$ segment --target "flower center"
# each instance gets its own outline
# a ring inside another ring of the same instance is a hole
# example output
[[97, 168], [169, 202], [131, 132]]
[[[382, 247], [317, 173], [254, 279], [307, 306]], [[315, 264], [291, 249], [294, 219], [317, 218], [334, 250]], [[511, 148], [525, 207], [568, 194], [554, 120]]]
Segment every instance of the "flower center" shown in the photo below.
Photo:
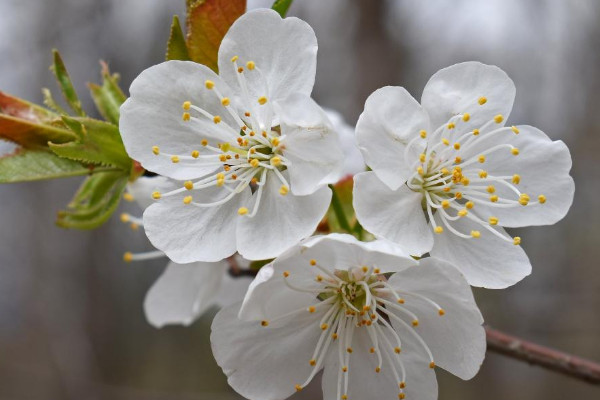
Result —
[[[313, 369], [304, 383], [295, 385], [298, 392], [307, 385], [321, 368], [331, 346], [337, 346], [338, 360], [340, 366], [337, 383], [338, 399], [348, 399], [348, 384], [351, 356], [354, 352], [353, 337], [356, 329], [366, 330], [371, 343], [366, 350], [376, 359], [374, 373], [380, 373], [383, 368], [389, 368], [398, 385], [400, 399], [405, 399], [406, 372], [401, 354], [402, 344], [400, 337], [392, 323], [405, 328], [420, 344], [430, 360], [429, 367], [434, 369], [435, 365], [430, 349], [415, 329], [419, 324], [418, 316], [406, 308], [405, 304], [416, 299], [424, 301], [440, 316], [445, 315], [445, 311], [434, 301], [422, 295], [392, 287], [378, 268], [365, 266], [355, 267], [348, 270], [336, 270], [332, 273], [314, 260], [310, 260], [310, 265], [316, 269], [315, 283], [310, 287], [304, 287], [295, 283], [294, 276], [288, 271], [283, 272], [284, 282], [291, 290], [314, 294], [319, 302], [313, 305], [296, 310], [277, 318], [278, 319], [308, 312], [319, 318], [318, 326], [322, 332], [309, 362]], [[268, 327], [271, 321], [261, 321], [262, 326]], [[371, 362], [358, 358], [352, 362]]]
[[[226, 203], [249, 186], [255, 194], [255, 200], [252, 212], [246, 207], [238, 208], [238, 214], [252, 217], [257, 214], [264, 185], [267, 180], [267, 174], [274, 173], [281, 183], [279, 192], [283, 197], [289, 193], [290, 186], [282, 172], [286, 169], [290, 162], [283, 154], [285, 136], [282, 136], [280, 126], [272, 126], [274, 110], [268, 100], [268, 86], [258, 66], [252, 61], [246, 62], [246, 68], [239, 66], [237, 55], [231, 59], [242, 93], [234, 100], [223, 96], [216, 84], [210, 80], [205, 81], [205, 90], [210, 91], [220, 102], [224, 112], [231, 117], [229, 123], [220, 115], [213, 114], [188, 100], [184, 100], [182, 118], [184, 122], [198, 128], [198, 147], [190, 150], [189, 155], [163, 153], [158, 146], [152, 146], [152, 152], [159, 157], [168, 157], [173, 164], [181, 163], [186, 167], [207, 168], [213, 172], [198, 180], [185, 182], [184, 187], [165, 193], [154, 192], [152, 196], [156, 200], [189, 191], [190, 193], [183, 197], [183, 204], [199, 207], [215, 207]], [[195, 201], [192, 192], [215, 187], [222, 188], [220, 199], [209, 203], [202, 203]], [[255, 99], [250, 98], [245, 72], [259, 75], [255, 79], [262, 81], [266, 94]], [[229, 141], [216, 143], [211, 137], [201, 137], [207, 122], [214, 125], [214, 132]]]
[[[457, 236], [467, 239], [479, 238], [482, 232], [473, 229], [470, 233], [461, 232], [452, 226], [452, 222], [465, 217], [481, 226], [485, 230], [506, 241], [519, 245], [522, 240], [518, 237], [511, 237], [494, 228], [499, 222], [499, 218], [493, 215], [488, 215], [486, 220], [470, 211], [478, 205], [484, 205], [487, 213], [496, 208], [515, 208], [546, 203], [546, 196], [539, 194], [536, 201], [530, 201], [530, 196], [517, 188], [522, 178], [517, 171], [510, 175], [493, 175], [493, 171], [483, 170], [488, 157], [493, 157], [503, 152], [509, 152], [514, 156], [519, 156], [519, 150], [507, 141], [487, 148], [481, 146], [490, 139], [509, 134], [520, 134], [518, 127], [495, 127], [504, 121], [503, 115], [497, 115], [477, 129], [469, 129], [463, 124], [470, 120], [470, 114], [464, 113], [454, 116], [430, 135], [425, 131], [420, 131], [419, 135], [409, 142], [405, 149], [405, 160], [409, 154], [409, 149], [419, 141], [425, 141], [425, 148], [413, 166], [414, 172], [407, 182], [408, 188], [424, 194], [423, 207], [429, 218], [435, 234], [444, 233], [444, 227]], [[478, 102], [482, 106], [488, 101], [485, 97], [481, 97]]]

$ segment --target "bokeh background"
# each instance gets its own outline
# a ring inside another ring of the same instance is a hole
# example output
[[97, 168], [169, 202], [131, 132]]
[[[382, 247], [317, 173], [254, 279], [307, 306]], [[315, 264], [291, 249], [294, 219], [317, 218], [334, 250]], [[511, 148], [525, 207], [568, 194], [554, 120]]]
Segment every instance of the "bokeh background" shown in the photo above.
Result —
[[[535, 273], [514, 287], [503, 291], [475, 291], [488, 324], [536, 342], [600, 361], [600, 208], [598, 204], [600, 189], [600, 3], [596, 0], [481, 0], [424, 0], [297, 0], [289, 14], [303, 18], [314, 27], [320, 44], [315, 97], [324, 106], [337, 109], [354, 125], [369, 94], [383, 85], [403, 85], [418, 99], [428, 78], [437, 70], [460, 61], [475, 60], [498, 65], [512, 77], [517, 87], [516, 105], [509, 122], [531, 124], [544, 130], [551, 138], [565, 141], [571, 150], [576, 191], [574, 205], [566, 218], [555, 226], [520, 230]], [[144, 294], [163, 269], [167, 261], [124, 264], [121, 258], [125, 250], [141, 251], [151, 249], [141, 232], [128, 231], [116, 218], [93, 232], [66, 231], [54, 226], [55, 212], [65, 205], [80, 181], [73, 180], [0, 186], [0, 399], [109, 399], [113, 400], [160, 399], [237, 399], [213, 360], [208, 337], [215, 308], [189, 328], [173, 327], [156, 330], [147, 324], [141, 311]], [[120, 72], [125, 89], [142, 69], [162, 61], [172, 14], [184, 14], [184, 0], [0, 0], [0, 90], [39, 103], [41, 86], [57, 90], [49, 69], [52, 48], [59, 48], [87, 110], [93, 110], [84, 83], [99, 80], [99, 59], [106, 60], [114, 71]], [[477, 377], [467, 383], [439, 370], [440, 399], [480, 400], [571, 399], [600, 399], [599, 388], [490, 353]], [[320, 399], [318, 382], [295, 399]], [[250, 1], [250, 6], [269, 5], [268, 1]], [[547, 173], [552, 175], [552, 160], [548, 160]]]

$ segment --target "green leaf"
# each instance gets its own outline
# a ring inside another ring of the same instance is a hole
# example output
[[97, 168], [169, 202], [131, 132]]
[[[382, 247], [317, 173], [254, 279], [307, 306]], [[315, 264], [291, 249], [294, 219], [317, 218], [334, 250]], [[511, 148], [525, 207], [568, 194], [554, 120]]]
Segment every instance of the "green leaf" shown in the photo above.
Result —
[[171, 26], [170, 35], [167, 44], [166, 60], [190, 60], [186, 43], [184, 35], [177, 15], [175, 15]]
[[118, 128], [114, 125], [109, 123], [89, 118], [72, 118], [63, 116], [63, 120], [76, 135], [77, 133], [78, 139], [72, 142], [61, 144], [50, 143], [49, 146], [52, 151], [59, 156], [88, 164], [94, 164], [106, 166], [114, 166], [122, 169], [128, 173], [132, 167], [132, 162], [125, 150]]
[[2, 138], [20, 145], [26, 148], [37, 148], [46, 147], [49, 141], [56, 143], [65, 143], [76, 139], [76, 136], [70, 131], [62, 127], [48, 125], [34, 122], [25, 119], [21, 119], [4, 114], [0, 114], [0, 138]]
[[[352, 197], [353, 181], [352, 177], [343, 179], [334, 185], [330, 185], [332, 192], [332, 203], [326, 215], [327, 226], [328, 226], [330, 232], [343, 232], [357, 235], [361, 231], [356, 225], [357, 222], [352, 205]], [[351, 227], [353, 223], [355, 227]]]
[[108, 121], [118, 126], [120, 113], [120, 107], [127, 98], [118, 85], [119, 75], [115, 74], [111, 75], [106, 63], [101, 62], [102, 68], [102, 86], [95, 84], [88, 84], [92, 97], [99, 112]]
[[340, 228], [349, 233], [352, 231], [352, 230], [346, 216], [344, 209], [343, 204], [338, 195], [336, 189], [333, 185], [329, 185], [332, 191], [332, 197], [331, 206]]
[[0, 183], [8, 183], [33, 181], [87, 175], [91, 172], [90, 168], [71, 160], [61, 158], [50, 152], [39, 150], [29, 150], [20, 148], [15, 152], [0, 158]]
[[109, 219], [116, 209], [119, 203], [127, 182], [127, 178], [121, 170], [116, 172], [101, 172], [87, 178], [80, 187], [74, 197], [65, 210], [58, 213], [57, 225], [65, 228], [88, 229], [93, 229], [101, 225]]
[[59, 106], [53, 97], [51, 92], [50, 90], [46, 88], [42, 88], [42, 92], [44, 100], [43, 100], [45, 105], [56, 112], [61, 115], [68, 115], [68, 111], [67, 113], [61, 106]]
[[294, 0], [275, 0], [275, 1], [272, 6], [272, 9], [276, 11], [280, 14], [282, 18], [286, 18], [285, 17], [289, 8], [292, 4]]
[[216, 71], [218, 70], [218, 50], [221, 42], [225, 34], [236, 19], [240, 17], [245, 11], [246, 7], [246, 0], [201, 0], [191, 1], [187, 0], [187, 16], [186, 20], [187, 30], [187, 38], [186, 42], [190, 59], [194, 61], [205, 65]]
[[50, 68], [55, 75], [67, 103], [74, 112], [80, 116], [86, 116], [81, 106], [81, 103], [76, 93], [73, 85], [62, 59], [58, 51], [55, 49], [53, 50], [54, 60], [53, 64]]

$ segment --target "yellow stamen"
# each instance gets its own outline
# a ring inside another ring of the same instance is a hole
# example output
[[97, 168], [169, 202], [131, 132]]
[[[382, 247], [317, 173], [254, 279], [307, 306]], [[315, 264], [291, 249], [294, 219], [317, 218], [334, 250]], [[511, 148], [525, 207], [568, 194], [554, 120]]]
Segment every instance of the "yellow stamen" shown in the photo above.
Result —
[[231, 60], [232, 63], [237, 61], [239, 57], [236, 55], [232, 57]]
[[468, 209], [472, 209], [474, 206], [474, 202], [470, 201], [468, 201], [465, 205], [466, 208]]
[[498, 124], [500, 124], [504, 119], [504, 117], [500, 114], [499, 114], [494, 117], [494, 122]]
[[520, 175], [516, 174], [514, 174], [512, 178], [512, 183], [517, 184], [519, 184], [521, 179]]
[[123, 260], [126, 262], [131, 262], [133, 259], [133, 254], [130, 252], [125, 252], [123, 256]]
[[417, 327], [419, 325], [419, 321], [415, 319], [415, 320], [412, 321], [412, 325], [413, 327]]
[[471, 236], [474, 238], [480, 238], [481, 234], [480, 231], [474, 230], [471, 231]]
[[440, 309], [439, 308], [438, 313], [440, 316], [444, 316], [445, 315], [445, 311], [444, 309]]
[[479, 177], [483, 179], [487, 178], [488, 174], [487, 171], [483, 170], [482, 169], [479, 173]]
[[267, 98], [266, 96], [262, 96], [258, 98], [258, 103], [261, 105], [263, 105], [267, 103]]
[[463, 117], [462, 118], [464, 122], [468, 122], [470, 119], [470, 114], [468, 113], [464, 113]]
[[285, 185], [282, 185], [279, 190], [280, 195], [284, 196], [288, 194], [289, 192], [289, 187]]
[[519, 155], [519, 149], [517, 148], [512, 148], [511, 151], [512, 154], [516, 156], [517, 155]]
[[191, 181], [188, 181], [184, 182], [184, 187], [188, 190], [192, 190], [194, 186], [193, 182]]
[[206, 80], [205, 83], [205, 87], [208, 89], [213, 89], [215, 85], [215, 83], [214, 82], [210, 80]]
[[479, 163], [484, 163], [486, 159], [484, 155], [480, 155], [478, 158]]
[[538, 200], [540, 204], [544, 204], [546, 201], [546, 197], [543, 195], [539, 195], [538, 198]]
[[521, 238], [519, 237], [514, 237], [513, 240], [513, 244], [516, 245], [520, 245], [521, 243]]
[[430, 362], [429, 367], [430, 368], [432, 369], [435, 368], [435, 364], [432, 360], [432, 362]]
[[474, 129], [473, 132], [472, 132], [474, 136], [480, 135], [478, 134], [480, 133], [479, 129]]
[[421, 138], [424, 138], [422, 139], [426, 138], [427, 134], [428, 133], [424, 130], [421, 130], [419, 133]]
[[278, 166], [281, 165], [281, 158], [277, 156], [270, 158], [270, 164], [274, 166]]
[[493, 195], [491, 196], [490, 197], [490, 201], [495, 203], [496, 202], [497, 202], [499, 198], [498, 197], [497, 195]]
[[208, 144], [208, 140], [204, 139], [201, 141], [201, 145], [203, 146], [207, 146]]
[[182, 106], [183, 109], [187, 111], [188, 110], [189, 110], [191, 106], [191, 102], [189, 101], [185, 101]]
[[250, 162], [251, 166], [256, 168], [257, 167], [259, 166], [259, 160], [257, 159], [252, 159]]
[[156, 191], [152, 193], [152, 198], [155, 200], [157, 200], [161, 198], [161, 193], [157, 191]]
[[482, 96], [483, 97], [481, 97], [478, 99], [478, 103], [481, 105], [485, 104], [487, 102], [487, 98]]
[[434, 232], [437, 234], [441, 234], [443, 231], [443, 227], [439, 226], [437, 226], [434, 228]]
[[460, 143], [455, 143], [453, 146], [455, 150], [459, 150], [461, 146]]
[[512, 126], [511, 129], [515, 134], [519, 134], [520, 130], [515, 126]]
[[222, 97], [221, 103], [223, 106], [227, 106], [230, 105], [230, 99], [226, 97], [224, 97], [223, 99]]
[[311, 259], [310, 261], [310, 265], [313, 266], [315, 266], [317, 262], [315, 261], [317, 260]]
[[218, 116], [214, 116], [213, 118], [213, 122], [216, 124], [220, 123], [221, 121], [221, 117], [217, 115]]
[[158, 155], [159, 155], [160, 151], [159, 147], [157, 146], [153, 146], [152, 149], [153, 154]]
[[314, 306], [310, 306], [309, 308], [308, 306], [308, 310], [310, 313], [314, 313], [316, 310], [316, 308]]
[[488, 193], [492, 194], [493, 193], [496, 191], [495, 187], [493, 185], [489, 185], [486, 189]]
[[450, 202], [447, 200], [443, 200], [441, 203], [442, 207], [445, 209], [446, 209], [450, 206]]
[[499, 220], [498, 219], [497, 217], [490, 216], [488, 220], [490, 225], [497, 225]]
[[244, 207], [240, 207], [238, 210], [238, 214], [241, 215], [246, 215], [248, 212], [248, 208]]
[[255, 63], [253, 61], [249, 61], [246, 63], [246, 67], [250, 70], [254, 70], [255, 68]]
[[527, 193], [522, 193], [519, 198], [519, 203], [524, 206], [525, 206], [529, 203], [530, 199], [529, 195], [525, 194]]
[[124, 200], [128, 201], [129, 202], [135, 201], [134, 200], [134, 196], [130, 193], [125, 193], [123, 196]]
[[185, 121], [189, 121], [191, 118], [190, 114], [188, 112], [184, 112], [182, 115], [182, 120]]
[[450, 130], [455, 128], [455, 124], [454, 123], [451, 123], [447, 124], [447, 129], [449, 129]]
[[184, 196], [183, 203], [187, 205], [191, 203], [193, 199], [192, 196], [186, 196], [185, 198]]
[[449, 146], [449, 140], [445, 138], [442, 138], [442, 143], [447, 146], [448, 144]]
[[463, 217], [467, 215], [468, 213], [469, 212], [465, 209], [460, 209], [462, 210], [459, 210], [457, 214], [459, 215], [457, 216]]
[[261, 326], [265, 327], [269, 325], [269, 321], [265, 320], [262, 320], [264, 321], [261, 321]]
[[126, 213], [122, 213], [120, 216], [120, 218], [121, 222], [126, 223], [130, 221], [130, 215]]

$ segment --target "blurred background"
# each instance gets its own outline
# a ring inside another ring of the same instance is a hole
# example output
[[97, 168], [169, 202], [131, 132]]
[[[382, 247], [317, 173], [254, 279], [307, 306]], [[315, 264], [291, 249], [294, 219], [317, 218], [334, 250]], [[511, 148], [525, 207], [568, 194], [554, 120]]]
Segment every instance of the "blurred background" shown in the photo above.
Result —
[[[600, 361], [600, 275], [597, 264], [600, 257], [600, 158], [600, 3], [596, 0], [500, 0], [470, 1], [296, 0], [289, 14], [305, 19], [315, 29], [320, 45], [314, 98], [323, 105], [338, 110], [354, 125], [369, 94], [383, 85], [403, 85], [418, 99], [428, 78], [439, 69], [469, 59], [501, 66], [517, 84], [517, 98], [509, 123], [527, 123], [543, 129], [551, 138], [565, 141], [571, 150], [576, 191], [574, 205], [566, 218], [555, 226], [519, 230], [535, 272], [515, 287], [502, 291], [475, 291], [479, 304], [489, 325], [557, 349]], [[210, 352], [209, 331], [216, 307], [189, 328], [171, 327], [156, 330], [146, 323], [142, 309], [144, 294], [166, 265], [166, 260], [129, 264], [122, 263], [123, 251], [143, 251], [151, 248], [143, 233], [127, 230], [116, 217], [100, 229], [90, 232], [66, 231], [54, 226], [55, 212], [66, 204], [80, 180], [74, 180], [0, 186], [0, 399], [170, 399], [239, 399], [228, 387]], [[112, 70], [121, 73], [124, 89], [144, 69], [163, 60], [172, 14], [184, 15], [184, 0], [0, 0], [0, 90], [40, 104], [42, 86], [58, 91], [49, 70], [52, 48], [58, 47], [87, 110], [93, 109], [85, 83], [99, 80], [99, 59], [107, 60]], [[478, 376], [466, 383], [438, 369], [441, 399], [599, 399], [600, 389], [490, 352]], [[321, 393], [318, 381], [295, 399], [320, 399]], [[250, 6], [271, 5], [268, 1], [250, 1]]]

